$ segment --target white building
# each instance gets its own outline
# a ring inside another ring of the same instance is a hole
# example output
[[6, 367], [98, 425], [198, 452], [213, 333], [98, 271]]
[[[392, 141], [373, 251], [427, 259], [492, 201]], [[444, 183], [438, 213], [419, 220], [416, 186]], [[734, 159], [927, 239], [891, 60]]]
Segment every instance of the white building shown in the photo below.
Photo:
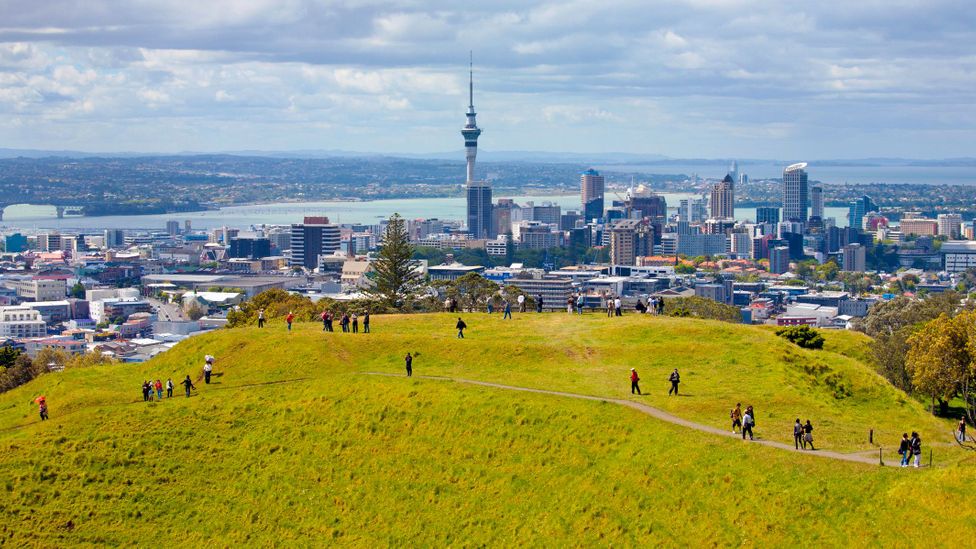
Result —
[[27, 301], [57, 301], [63, 299], [67, 293], [67, 284], [65, 280], [57, 279], [32, 279], [28, 280], [19, 280], [14, 282], [14, 287], [18, 296]]
[[959, 214], [950, 213], [948, 214], [940, 214], [937, 216], [938, 234], [947, 236], [951, 239], [956, 239], [960, 238], [962, 231], [962, 216]]
[[943, 266], [945, 271], [952, 273], [964, 272], [968, 269], [972, 268], [976, 268], [976, 241], [952, 240], [942, 243], [941, 252], [943, 255]]
[[13, 307], [0, 307], [0, 337], [9, 338], [42, 337], [46, 335], [46, 324], [42, 317], [40, 312], [24, 306], [17, 306]]

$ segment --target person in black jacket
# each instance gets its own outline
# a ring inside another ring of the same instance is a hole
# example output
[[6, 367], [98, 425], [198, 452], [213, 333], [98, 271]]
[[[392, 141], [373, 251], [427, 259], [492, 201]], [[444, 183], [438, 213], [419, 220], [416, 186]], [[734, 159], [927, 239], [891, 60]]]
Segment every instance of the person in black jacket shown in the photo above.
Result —
[[408, 352], [405, 357], [405, 361], [406, 373], [407, 377], [412, 377], [412, 362], [413, 358], [410, 352]]
[[680, 376], [677, 369], [674, 370], [669, 377], [669, 381], [671, 382], [671, 387], [669, 390], [669, 396], [673, 393], [674, 395], [678, 395], [678, 386], [680, 382]]
[[[803, 441], [803, 426], [799, 418], [796, 418], [793, 428], [794, 441], [795, 445], [795, 449], [800, 449], [800, 446]], [[805, 449], [805, 443], [804, 446]]]
[[457, 338], [461, 339], [465, 338], [463, 332], [464, 330], [467, 326], [461, 318], [459, 316], [456, 326], [457, 331], [458, 329]]
[[907, 433], [903, 433], [903, 437], [900, 443], [898, 453], [902, 456], [901, 461], [901, 467], [907, 467], [909, 462], [911, 448], [910, 443], [909, 437]]
[[813, 428], [812, 424], [809, 419], [808, 419], [803, 427], [803, 445], [805, 449], [807, 444], [809, 444], [810, 450], [815, 450], [813, 442], [812, 432]]
[[910, 449], [913, 460], [913, 466], [916, 468], [920, 467], [921, 447], [921, 440], [919, 434], [916, 432], [912, 432], [912, 436], [910, 440]]

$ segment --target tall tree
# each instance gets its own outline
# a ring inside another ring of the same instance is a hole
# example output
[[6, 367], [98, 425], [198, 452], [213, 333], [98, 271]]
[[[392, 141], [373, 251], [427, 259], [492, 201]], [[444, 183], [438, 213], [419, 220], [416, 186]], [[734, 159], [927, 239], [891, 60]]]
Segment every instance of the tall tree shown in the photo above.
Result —
[[420, 276], [416, 269], [416, 263], [413, 259], [413, 248], [410, 244], [404, 220], [398, 214], [394, 214], [386, 227], [376, 261], [372, 265], [373, 271], [372, 284], [364, 290], [371, 297], [387, 307], [402, 308], [407, 300], [415, 296], [420, 286]]
[[949, 400], [961, 392], [968, 403], [972, 400], [969, 393], [973, 388], [974, 359], [971, 351], [974, 347], [972, 331], [976, 328], [976, 314], [967, 311], [954, 318], [944, 314], [926, 324], [918, 330], [908, 339], [909, 347], [906, 359], [906, 368], [911, 376], [913, 387], [937, 400], [945, 408]]

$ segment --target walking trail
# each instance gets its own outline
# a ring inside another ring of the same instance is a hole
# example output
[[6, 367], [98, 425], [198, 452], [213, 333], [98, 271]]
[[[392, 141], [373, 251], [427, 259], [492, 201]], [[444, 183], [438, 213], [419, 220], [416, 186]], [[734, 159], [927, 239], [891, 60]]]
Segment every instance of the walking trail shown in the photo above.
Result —
[[[542, 394], [586, 400], [607, 402], [631, 408], [660, 420], [713, 435], [728, 438], [740, 439], [741, 435], [731, 433], [730, 431], [681, 418], [655, 407], [635, 401], [530, 388], [459, 378], [414, 375], [414, 378], [448, 381], [507, 390]], [[842, 453], [824, 450], [798, 450], [784, 443], [769, 440], [757, 439], [749, 443], [762, 445], [792, 452], [824, 458], [864, 464], [879, 465], [879, 457], [870, 455]], [[364, 372], [365, 375], [372, 375], [394, 377], [404, 377], [400, 374], [373, 372]], [[899, 467], [898, 459], [884, 462], [884, 466]]]

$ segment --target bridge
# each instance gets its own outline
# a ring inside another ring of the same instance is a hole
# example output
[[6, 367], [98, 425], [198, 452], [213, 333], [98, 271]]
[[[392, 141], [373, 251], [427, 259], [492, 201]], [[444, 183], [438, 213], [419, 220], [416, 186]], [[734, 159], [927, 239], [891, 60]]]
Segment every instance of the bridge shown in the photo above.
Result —
[[4, 212], [7, 207], [17, 205], [40, 206], [50, 206], [55, 208], [57, 217], [59, 219], [63, 219], [66, 213], [72, 213], [76, 211], [80, 214], [83, 214], [84, 206], [80, 206], [75, 204], [59, 204], [53, 203], [37, 204], [33, 204], [18, 202], [6, 203], [0, 202], [0, 221], [3, 221]]

